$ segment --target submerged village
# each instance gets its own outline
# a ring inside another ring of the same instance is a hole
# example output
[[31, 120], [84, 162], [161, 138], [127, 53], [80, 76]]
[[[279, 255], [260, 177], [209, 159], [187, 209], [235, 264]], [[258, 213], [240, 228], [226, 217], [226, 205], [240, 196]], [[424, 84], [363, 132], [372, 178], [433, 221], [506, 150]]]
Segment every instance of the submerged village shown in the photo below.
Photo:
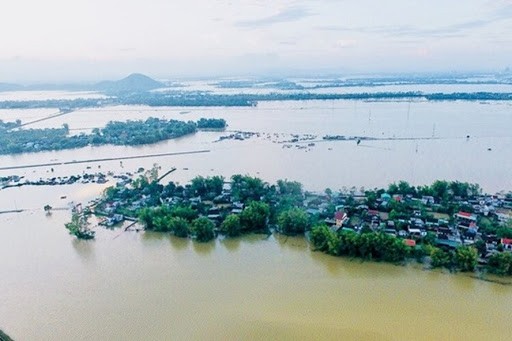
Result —
[[120, 228], [170, 233], [178, 237], [194, 239], [198, 242], [208, 242], [218, 236], [229, 238], [248, 233], [279, 233], [287, 235], [306, 235], [313, 249], [333, 255], [403, 264], [412, 261], [423, 263], [426, 268], [445, 268], [451, 271], [458, 271], [512, 275], [512, 194], [498, 195], [484, 195], [478, 185], [459, 182], [437, 181], [431, 185], [414, 187], [404, 181], [392, 184], [386, 189], [363, 190], [349, 189], [335, 192], [328, 188], [322, 193], [306, 192], [300, 183], [281, 179], [275, 184], [269, 184], [258, 178], [247, 175], [233, 175], [229, 180], [219, 176], [206, 177], [198, 176], [185, 185], [169, 182], [163, 186], [162, 179], [176, 169], [171, 170], [158, 177], [159, 166], [153, 168], [134, 178], [127, 176], [117, 177], [116, 185], [105, 189], [103, 196], [82, 207], [81, 203], [74, 207], [71, 222], [66, 225], [72, 235], [85, 239], [92, 239], [95, 235], [88, 218], [93, 214], [99, 217], [100, 224], [108, 228]]

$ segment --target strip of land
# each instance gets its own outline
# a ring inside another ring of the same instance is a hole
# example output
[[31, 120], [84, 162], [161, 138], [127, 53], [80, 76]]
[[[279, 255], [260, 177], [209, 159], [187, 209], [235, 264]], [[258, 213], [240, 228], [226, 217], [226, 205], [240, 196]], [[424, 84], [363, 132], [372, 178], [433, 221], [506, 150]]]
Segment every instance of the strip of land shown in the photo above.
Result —
[[32, 164], [14, 166], [0, 167], [0, 171], [5, 170], [11, 170], [31, 168], [35, 168], [51, 166], [68, 165], [74, 164], [93, 163], [108, 161], [114, 161], [134, 159], [152, 158], [161, 157], [197, 154], [210, 152], [210, 150], [196, 150], [194, 151], [174, 152], [164, 153], [150, 154], [130, 156], [120, 157], [103, 158], [80, 160], [76, 160], [61, 162], [55, 162]]

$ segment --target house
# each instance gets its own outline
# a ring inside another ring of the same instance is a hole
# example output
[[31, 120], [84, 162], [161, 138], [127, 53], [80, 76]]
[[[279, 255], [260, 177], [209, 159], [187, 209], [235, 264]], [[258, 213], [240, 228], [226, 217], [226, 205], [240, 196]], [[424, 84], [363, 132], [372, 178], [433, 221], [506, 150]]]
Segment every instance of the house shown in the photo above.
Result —
[[473, 228], [477, 230], [478, 230], [478, 228], [476, 224], [477, 218], [475, 214], [459, 211], [455, 216], [459, 228], [466, 229]]
[[435, 200], [433, 196], [422, 196], [421, 202], [425, 205], [433, 205], [435, 202]]
[[501, 238], [500, 242], [503, 247], [503, 249], [508, 251], [512, 251], [512, 239], [508, 238]]
[[455, 213], [455, 218], [456, 218], [462, 221], [475, 221], [477, 220], [476, 215], [467, 212], [459, 211], [456, 215]]
[[336, 226], [341, 227], [344, 223], [348, 221], [349, 218], [348, 217], [347, 213], [346, 213], [342, 211], [339, 211], [335, 212], [335, 222]]
[[319, 209], [315, 208], [308, 208], [307, 210], [306, 208], [306, 213], [309, 215], [313, 216], [318, 215], [321, 213]]
[[120, 214], [114, 214], [113, 216], [109, 217], [106, 218], [104, 222], [106, 226], [110, 227], [123, 221], [124, 220], [124, 216]]
[[426, 234], [426, 233], [417, 228], [409, 228], [408, 231], [410, 236], [413, 237], [420, 238], [425, 236]]
[[405, 245], [412, 247], [415, 247], [416, 245], [416, 241], [412, 239], [404, 239], [403, 241]]
[[396, 194], [392, 196], [393, 200], [397, 202], [402, 202], [403, 200], [403, 196], [399, 194]]
[[449, 249], [455, 249], [461, 245], [461, 242], [459, 241], [448, 239], [436, 239], [435, 244], [440, 247], [443, 247]]

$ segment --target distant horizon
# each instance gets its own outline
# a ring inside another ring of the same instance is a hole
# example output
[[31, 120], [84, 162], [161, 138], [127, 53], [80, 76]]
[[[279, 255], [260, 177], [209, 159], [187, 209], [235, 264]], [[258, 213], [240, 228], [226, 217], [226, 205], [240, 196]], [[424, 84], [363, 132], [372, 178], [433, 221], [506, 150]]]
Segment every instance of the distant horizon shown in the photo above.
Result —
[[486, 76], [512, 75], [511, 67], [506, 67], [501, 69], [457, 70], [421, 70], [415, 71], [411, 70], [403, 71], [340, 71], [323, 69], [319, 70], [289, 70], [258, 72], [220, 73], [186, 74], [170, 74], [147, 72], [136, 70], [129, 72], [107, 72], [103, 73], [98, 71], [98, 74], [87, 77], [78, 77], [74, 78], [64, 77], [51, 77], [44, 79], [31, 77], [13, 78], [2, 78], [0, 75], [0, 84], [8, 84], [25, 86], [48, 85], [80, 85], [93, 84], [105, 81], [115, 81], [120, 80], [135, 74], [140, 74], [161, 82], [205, 80], [226, 79], [298, 79], [302, 78], [307, 79], [332, 79], [355, 78], [369, 78], [374, 77], [378, 78], [397, 77], [409, 78], [426, 77], [434, 77], [441, 78], [445, 77]]
[[229, 0], [152, 0], [149, 4], [141, 1], [101, 0], [44, 0], [17, 0], [4, 3], [0, 15], [0, 30], [4, 33], [0, 50], [0, 82], [84, 82], [117, 79], [136, 71], [157, 78], [207, 78], [229, 76], [298, 76], [325, 74], [348, 75], [352, 74], [470, 72], [477, 70], [498, 71], [512, 66], [512, 0], [466, 0], [462, 6], [460, 1], [433, 0], [427, 1], [393, 0], [378, 2], [372, 0], [265, 0], [237, 2]]

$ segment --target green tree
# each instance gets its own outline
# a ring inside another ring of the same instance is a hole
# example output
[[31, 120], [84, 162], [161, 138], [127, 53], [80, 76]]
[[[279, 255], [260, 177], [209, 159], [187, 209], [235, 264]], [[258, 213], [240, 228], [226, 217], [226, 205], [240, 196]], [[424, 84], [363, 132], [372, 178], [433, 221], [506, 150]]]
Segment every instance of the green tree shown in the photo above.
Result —
[[432, 191], [434, 197], [435, 197], [442, 200], [447, 200], [449, 196], [449, 185], [448, 181], [436, 180], [430, 187]]
[[329, 248], [328, 242], [331, 237], [330, 235], [335, 233], [330, 230], [328, 226], [324, 224], [320, 224], [313, 227], [309, 234], [309, 239], [312, 244], [314, 249], [319, 251], [328, 252]]
[[474, 270], [477, 264], [478, 256], [478, 252], [474, 247], [468, 246], [460, 246], [455, 250], [454, 259], [455, 265], [462, 271], [466, 272], [470, 272]]
[[436, 241], [436, 234], [432, 232], [427, 232], [427, 233], [422, 239], [421, 237], [421, 242], [424, 244], [430, 245], [434, 245]]
[[253, 201], [244, 209], [240, 215], [240, 219], [243, 230], [251, 232], [258, 231], [265, 231], [268, 229], [267, 226], [270, 210], [269, 205], [265, 203], [257, 201]]
[[496, 253], [489, 257], [488, 265], [488, 269], [492, 272], [501, 275], [512, 275], [512, 253], [506, 252], [499, 252], [501, 253]]
[[498, 238], [512, 238], [512, 228], [511, 228], [507, 226], [502, 226], [496, 230], [496, 234]]
[[432, 267], [448, 267], [450, 264], [450, 254], [440, 248], [431, 246], [430, 254], [429, 255], [431, 259], [431, 263]]
[[167, 215], [157, 215], [153, 217], [153, 230], [157, 232], [167, 232], [171, 231], [171, 227], [170, 222], [171, 217]]
[[144, 225], [146, 230], [153, 230], [154, 228], [153, 217], [153, 213], [151, 208], [145, 207], [139, 211], [138, 216], [139, 222], [140, 222]]
[[241, 224], [239, 216], [234, 214], [230, 214], [225, 218], [220, 227], [220, 231], [224, 234], [229, 237], [233, 237], [237, 236], [241, 234]]
[[416, 189], [413, 187], [407, 182], [402, 180], [403, 181], [399, 181], [398, 186], [398, 193], [404, 195], [408, 195], [408, 194], [412, 195], [416, 195]]
[[215, 228], [214, 223], [207, 218], [202, 217], [195, 219], [192, 223], [192, 231], [197, 241], [202, 242], [207, 242], [215, 238], [214, 228]]
[[87, 240], [89, 239], [93, 239], [95, 235], [95, 231], [90, 230], [89, 225], [88, 218], [86, 215], [80, 214], [76, 212], [73, 212], [71, 222], [66, 223], [65, 226], [68, 230], [71, 235], [73, 235], [79, 239], [83, 239]]
[[496, 234], [497, 230], [500, 227], [490, 219], [486, 217], [480, 217], [478, 223], [479, 231], [486, 234]]
[[280, 231], [285, 234], [291, 234], [291, 235], [304, 233], [308, 226], [309, 222], [308, 215], [301, 209], [297, 208], [293, 208], [288, 210], [281, 213], [278, 218], [278, 223], [280, 227]]
[[191, 206], [175, 206], [177, 207], [172, 208], [170, 214], [174, 217], [179, 217], [185, 219], [190, 222], [198, 217], [198, 212], [190, 207]]
[[244, 202], [251, 200], [257, 201], [266, 194], [266, 188], [265, 183], [260, 179], [255, 177], [247, 176], [243, 176], [238, 174], [232, 176], [231, 180], [232, 194], [235, 199]]
[[169, 221], [170, 231], [176, 236], [181, 238], [185, 238], [189, 236], [190, 232], [189, 221], [183, 218], [179, 217], [171, 217]]

